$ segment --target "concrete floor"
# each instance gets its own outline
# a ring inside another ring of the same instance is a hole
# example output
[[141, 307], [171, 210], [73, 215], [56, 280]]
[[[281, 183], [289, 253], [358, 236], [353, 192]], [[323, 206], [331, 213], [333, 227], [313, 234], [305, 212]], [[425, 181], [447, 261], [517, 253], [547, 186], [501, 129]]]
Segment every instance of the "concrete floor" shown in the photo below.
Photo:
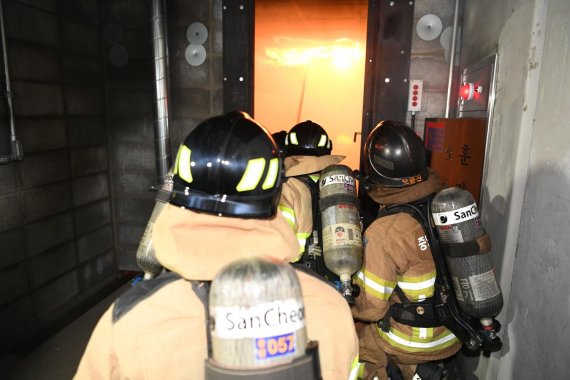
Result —
[[72, 379], [76, 370], [92, 331], [101, 315], [117, 297], [129, 288], [131, 284], [127, 284], [117, 290], [84, 314], [35, 349], [24, 357], [11, 359], [10, 368], [7, 374], [2, 374], [2, 380], [61, 380]]

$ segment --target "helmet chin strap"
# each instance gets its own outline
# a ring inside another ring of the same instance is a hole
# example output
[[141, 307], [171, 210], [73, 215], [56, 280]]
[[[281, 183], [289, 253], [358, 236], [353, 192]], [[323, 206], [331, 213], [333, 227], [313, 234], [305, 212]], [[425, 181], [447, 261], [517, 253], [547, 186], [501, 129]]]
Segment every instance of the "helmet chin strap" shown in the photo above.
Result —
[[363, 176], [359, 178], [357, 178], [361, 181], [362, 185], [362, 188], [367, 192], [371, 191], [372, 189], [373, 184], [369, 177], [370, 176]]

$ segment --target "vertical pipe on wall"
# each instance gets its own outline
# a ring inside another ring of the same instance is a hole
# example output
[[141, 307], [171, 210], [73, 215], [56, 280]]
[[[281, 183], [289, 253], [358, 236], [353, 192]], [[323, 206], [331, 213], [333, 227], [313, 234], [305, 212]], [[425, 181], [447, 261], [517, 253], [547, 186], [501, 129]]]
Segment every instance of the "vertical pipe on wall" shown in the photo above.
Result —
[[167, 174], [171, 166], [170, 140], [168, 122], [168, 55], [166, 25], [166, 18], [165, 3], [161, 0], [152, 0], [152, 32], [154, 57], [156, 102], [155, 138], [156, 160], [156, 165], [159, 185], [164, 183]]
[[459, 0], [455, 0], [454, 15], [452, 34], [451, 48], [450, 53], [450, 60], [448, 81], [447, 96], [446, 103], [445, 118], [449, 118], [452, 87], [454, 70], [455, 62], [456, 48], [457, 32], [458, 28], [459, 6]]
[[7, 101], [7, 107], [9, 116], [10, 134], [11, 151], [10, 155], [4, 156], [0, 156], [0, 164], [6, 164], [14, 160], [21, 160], [23, 157], [23, 151], [22, 146], [16, 135], [15, 122], [13, 106], [13, 102], [8, 64], [7, 45], [4, 16], [3, 0], [0, 0], [0, 32], [3, 63], [5, 82], [5, 94]]

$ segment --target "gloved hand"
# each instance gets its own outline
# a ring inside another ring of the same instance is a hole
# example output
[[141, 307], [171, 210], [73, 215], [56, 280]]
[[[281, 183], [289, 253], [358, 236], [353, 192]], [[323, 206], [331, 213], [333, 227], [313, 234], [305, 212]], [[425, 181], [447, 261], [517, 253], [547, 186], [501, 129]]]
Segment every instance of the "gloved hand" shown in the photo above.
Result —
[[416, 376], [414, 376], [414, 379], [421, 380], [445, 380], [447, 376], [447, 370], [439, 366], [433, 362], [428, 362], [426, 363], [418, 364], [416, 370]]

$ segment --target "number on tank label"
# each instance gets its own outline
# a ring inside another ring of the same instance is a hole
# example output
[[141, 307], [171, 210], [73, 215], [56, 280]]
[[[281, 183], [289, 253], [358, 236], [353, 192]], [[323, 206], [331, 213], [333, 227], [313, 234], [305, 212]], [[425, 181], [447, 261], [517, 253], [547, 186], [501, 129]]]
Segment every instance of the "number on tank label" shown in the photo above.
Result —
[[255, 341], [256, 349], [256, 358], [261, 361], [265, 360], [294, 354], [296, 351], [296, 342], [294, 332], [289, 334], [270, 337], [257, 338]]

